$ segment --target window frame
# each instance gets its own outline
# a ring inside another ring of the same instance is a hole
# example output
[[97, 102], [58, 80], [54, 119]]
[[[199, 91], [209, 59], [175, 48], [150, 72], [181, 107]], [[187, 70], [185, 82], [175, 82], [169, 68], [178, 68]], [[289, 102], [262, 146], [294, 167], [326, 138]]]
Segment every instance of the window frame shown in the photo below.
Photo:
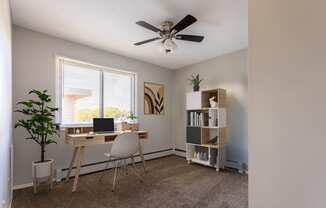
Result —
[[[100, 72], [99, 80], [100, 84], [99, 100], [99, 117], [102, 118], [104, 117], [104, 73], [107, 72], [121, 75], [125, 75], [130, 76], [131, 80], [131, 90], [130, 88], [131, 96], [131, 104], [130, 108], [133, 113], [137, 116], [137, 102], [136, 98], [137, 80], [137, 73], [113, 68], [90, 63], [70, 58], [63, 56], [58, 56], [57, 54], [56, 58], [56, 105], [59, 109], [56, 114], [55, 118], [57, 123], [60, 123], [60, 127], [85, 127], [92, 126], [92, 122], [88, 123], [84, 123], [64, 124], [62, 122], [62, 108], [64, 88], [64, 65], [65, 63], [98, 71]], [[119, 123], [116, 120], [115, 123]]]

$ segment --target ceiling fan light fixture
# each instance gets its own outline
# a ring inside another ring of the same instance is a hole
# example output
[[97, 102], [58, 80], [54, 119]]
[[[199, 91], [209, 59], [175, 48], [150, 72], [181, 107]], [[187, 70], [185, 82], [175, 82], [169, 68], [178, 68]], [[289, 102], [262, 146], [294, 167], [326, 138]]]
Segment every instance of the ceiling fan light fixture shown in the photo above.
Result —
[[158, 44], [158, 46], [159, 52], [163, 53], [164, 52], [165, 54], [165, 48], [164, 41], [160, 41]]
[[172, 53], [177, 49], [177, 45], [175, 43], [172, 39], [166, 39], [163, 44], [164, 44], [164, 51], [167, 53]]

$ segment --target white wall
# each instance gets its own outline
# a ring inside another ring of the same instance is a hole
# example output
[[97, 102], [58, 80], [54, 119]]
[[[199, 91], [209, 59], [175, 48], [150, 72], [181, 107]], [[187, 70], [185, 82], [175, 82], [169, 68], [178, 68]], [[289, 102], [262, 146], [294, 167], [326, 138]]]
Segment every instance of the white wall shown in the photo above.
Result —
[[11, 196], [11, 155], [12, 133], [12, 73], [11, 40], [11, 22], [9, 0], [0, 0], [0, 99], [1, 97], [0, 106], [0, 110], [1, 114], [0, 119], [0, 207], [8, 207], [10, 202]]
[[241, 163], [243, 162], [247, 163], [248, 159], [247, 118], [247, 50], [242, 50], [233, 53], [220, 56], [210, 60], [183, 68], [176, 71], [174, 96], [173, 101], [173, 137], [175, 141], [175, 148], [185, 150], [185, 145], [186, 139], [185, 132], [186, 120], [185, 97], [187, 92], [191, 92], [192, 90], [188, 80], [191, 74], [200, 74], [200, 77], [204, 79], [201, 85], [201, 89], [206, 89], [223, 88], [227, 90], [228, 120], [228, 131], [227, 160], [237, 161]]
[[299, 0], [249, 0], [249, 136], [249, 208], [326, 208], [326, 202], [326, 131], [326, 98], [325, 94], [326, 86], [326, 28], [324, 23], [326, 18], [326, 1], [322, 0], [305, 1]]
[[[26, 94], [30, 89], [48, 89], [51, 95], [55, 95], [55, 55], [57, 54], [100, 65], [136, 72], [138, 73], [138, 88], [137, 103], [141, 128], [145, 129], [149, 131], [149, 139], [143, 142], [144, 149], [144, 153], [172, 148], [171, 147], [172, 143], [171, 134], [171, 115], [173, 80], [174, 72], [157, 66], [132, 59], [67, 41], [25, 29], [15, 26], [13, 32], [13, 62], [14, 72], [13, 77], [14, 103], [27, 97]], [[27, 141], [22, 139], [26, 133], [23, 129], [16, 129], [13, 134], [14, 138], [15, 161], [14, 166], [14, 184], [18, 185], [31, 182], [31, 162], [40, 158], [40, 150], [38, 146], [31, 141]], [[145, 116], [143, 113], [143, 87], [144, 81], [150, 81], [165, 84], [166, 97], [165, 106], [166, 108], [164, 116]], [[58, 145], [50, 145], [46, 154], [47, 158], [55, 158], [57, 168], [66, 168], [71, 157], [72, 153], [72, 147], [63, 143], [65, 142], [61, 139]], [[109, 147], [95, 146], [86, 149], [86, 159], [85, 163], [91, 163], [106, 160], [103, 154]], [[19, 115], [14, 114], [14, 122], [18, 119]]]

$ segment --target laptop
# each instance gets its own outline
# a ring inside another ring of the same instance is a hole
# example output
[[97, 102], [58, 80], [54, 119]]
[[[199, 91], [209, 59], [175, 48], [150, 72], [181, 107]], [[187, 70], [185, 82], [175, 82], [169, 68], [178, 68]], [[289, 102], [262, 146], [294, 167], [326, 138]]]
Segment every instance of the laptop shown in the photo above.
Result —
[[112, 118], [93, 118], [93, 129], [94, 133], [110, 133], [114, 132], [114, 119]]

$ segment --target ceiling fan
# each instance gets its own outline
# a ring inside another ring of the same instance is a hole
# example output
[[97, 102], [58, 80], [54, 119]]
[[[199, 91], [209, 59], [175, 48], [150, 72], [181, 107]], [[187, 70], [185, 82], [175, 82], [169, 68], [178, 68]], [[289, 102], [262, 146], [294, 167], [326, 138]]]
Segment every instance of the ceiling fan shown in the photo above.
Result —
[[158, 40], [161, 40], [161, 49], [166, 53], [172, 53], [177, 47], [177, 46], [174, 41], [176, 38], [176, 40], [180, 40], [196, 42], [201, 42], [204, 38], [204, 36], [177, 34], [181, 31], [197, 21], [197, 19], [191, 15], [186, 15], [181, 21], [176, 24], [170, 21], [165, 21], [160, 25], [160, 29], [144, 21], [140, 21], [136, 22], [136, 24], [141, 26], [152, 31], [153, 31], [159, 35], [158, 37], [153, 38], [139, 42], [133, 44], [137, 46], [147, 43]]

